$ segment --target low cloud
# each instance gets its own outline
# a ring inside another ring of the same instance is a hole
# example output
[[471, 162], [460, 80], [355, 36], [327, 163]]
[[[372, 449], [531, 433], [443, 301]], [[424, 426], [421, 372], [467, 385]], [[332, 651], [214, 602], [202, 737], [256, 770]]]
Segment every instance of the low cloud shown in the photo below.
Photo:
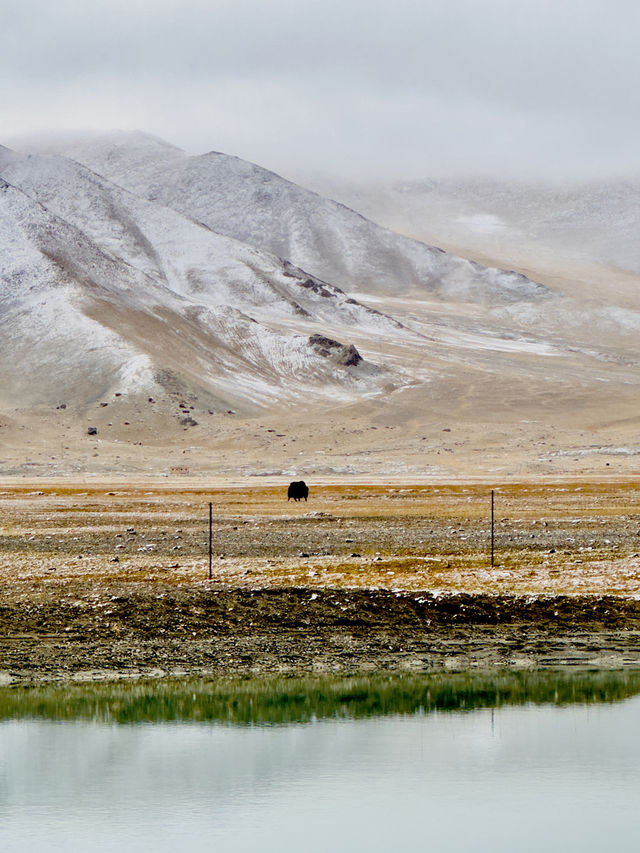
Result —
[[90, 5], [69, 0], [54, 4], [25, 0], [8, 15], [0, 67], [5, 86], [0, 116], [3, 139], [44, 128], [138, 128], [154, 132], [194, 153], [213, 148], [247, 157], [283, 172], [324, 171], [356, 176], [403, 177], [453, 172], [570, 175], [637, 171], [640, 167], [640, 94], [636, 85], [640, 62], [634, 39], [640, 23], [640, 7], [626, 0], [567, 0], [563, 3], [495, 0], [387, 0], [374, 4], [358, 0], [318, 3], [251, 0], [204, 2], [98, 0]]

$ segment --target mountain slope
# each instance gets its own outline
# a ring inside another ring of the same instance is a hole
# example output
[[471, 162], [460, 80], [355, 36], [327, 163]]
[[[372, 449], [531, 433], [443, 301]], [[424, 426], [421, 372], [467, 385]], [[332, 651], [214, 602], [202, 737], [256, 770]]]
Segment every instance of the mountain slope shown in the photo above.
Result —
[[433, 240], [449, 249], [480, 258], [491, 258], [496, 263], [543, 271], [575, 270], [578, 275], [588, 275], [589, 268], [605, 268], [630, 274], [640, 274], [640, 249], [636, 238], [640, 227], [640, 178], [631, 176], [570, 183], [458, 179], [418, 180], [379, 186], [351, 184], [330, 179], [318, 179], [313, 183], [318, 189], [353, 207], [382, 225], [419, 240]]
[[60, 151], [134, 193], [167, 206], [217, 232], [275, 254], [348, 291], [407, 296], [412, 292], [435, 297], [489, 304], [539, 299], [548, 294], [545, 288], [515, 273], [483, 267], [386, 230], [342, 205], [322, 197], [252, 163], [214, 151], [194, 158], [143, 134], [118, 134], [58, 146]]
[[317, 394], [351, 394], [375, 387], [384, 370], [348, 357], [348, 346], [319, 347], [312, 338], [338, 329], [347, 334], [353, 325], [369, 330], [403, 332], [398, 323], [348, 298], [344, 293], [275, 258], [204, 228], [165, 208], [138, 199], [73, 162], [58, 158], [22, 157], [4, 148], [0, 153], [0, 174], [4, 176], [2, 195], [2, 309], [0, 315], [7, 394], [18, 387], [24, 401], [52, 400], [63, 392], [47, 379], [52, 361], [67, 396], [73, 388], [92, 399], [133, 376], [130, 366], [133, 360], [143, 393], [152, 393], [159, 376], [168, 375], [206, 390], [217, 405], [252, 406]]

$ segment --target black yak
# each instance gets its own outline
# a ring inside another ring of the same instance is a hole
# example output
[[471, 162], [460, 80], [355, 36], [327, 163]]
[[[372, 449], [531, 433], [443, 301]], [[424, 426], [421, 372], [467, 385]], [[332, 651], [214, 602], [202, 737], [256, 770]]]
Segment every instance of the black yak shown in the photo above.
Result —
[[303, 499], [307, 502], [309, 490], [308, 487], [304, 481], [295, 481], [290, 483], [288, 490], [288, 501], [293, 498], [296, 501]]

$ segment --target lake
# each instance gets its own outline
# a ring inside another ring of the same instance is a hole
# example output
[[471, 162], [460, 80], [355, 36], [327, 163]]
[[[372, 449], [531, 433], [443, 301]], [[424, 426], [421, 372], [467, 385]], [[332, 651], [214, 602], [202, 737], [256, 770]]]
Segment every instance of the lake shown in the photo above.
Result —
[[636, 851], [640, 816], [640, 673], [633, 672], [463, 674], [291, 679], [232, 682], [166, 682], [0, 690], [0, 848], [4, 853], [34, 851], [391, 851], [395, 850], [478, 851]]

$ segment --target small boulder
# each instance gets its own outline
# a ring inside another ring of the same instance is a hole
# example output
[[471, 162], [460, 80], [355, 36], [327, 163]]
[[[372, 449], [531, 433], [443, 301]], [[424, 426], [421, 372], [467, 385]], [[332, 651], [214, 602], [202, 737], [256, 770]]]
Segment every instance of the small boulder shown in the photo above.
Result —
[[361, 356], [354, 345], [352, 344], [347, 346], [343, 346], [337, 355], [336, 358], [337, 363], [343, 366], [356, 366], [363, 360]]

